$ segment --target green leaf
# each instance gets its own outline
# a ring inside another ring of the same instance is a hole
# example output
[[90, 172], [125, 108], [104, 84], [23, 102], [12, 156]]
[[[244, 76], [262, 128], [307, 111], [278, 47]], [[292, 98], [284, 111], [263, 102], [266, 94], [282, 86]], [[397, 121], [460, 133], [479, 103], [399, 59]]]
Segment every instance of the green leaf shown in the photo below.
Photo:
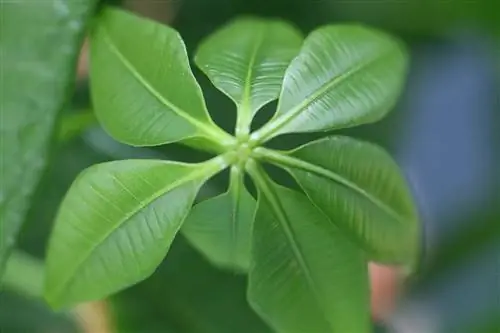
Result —
[[251, 231], [255, 212], [255, 200], [246, 189], [243, 183], [243, 176], [237, 167], [232, 167], [231, 172], [230, 190], [220, 196], [201, 202], [194, 207], [183, 226], [182, 231], [191, 244], [204, 254], [208, 260], [218, 266], [244, 272], [248, 271], [250, 260]]
[[235, 102], [238, 108], [237, 133], [248, 134], [250, 124], [254, 115], [261, 107], [277, 98], [279, 94], [285, 71], [290, 62], [298, 53], [303, 39], [301, 33], [287, 23], [281, 21], [255, 18], [242, 18], [232, 21], [207, 38], [198, 49], [195, 59], [196, 64], [209, 78], [217, 88], [223, 92]]
[[74, 70], [87, 20], [93, 11], [96, 0], [62, 0], [57, 2], [22, 0], [0, 2], [0, 53], [1, 71], [0, 98], [0, 245], [0, 277], [2, 274], [4, 263], [13, 245], [30, 204], [30, 199], [39, 181], [48, 159], [48, 152], [59, 112], [63, 110], [74, 83]]
[[346, 137], [339, 136], [322, 139], [305, 145], [288, 153], [282, 153], [259, 148], [258, 153], [268, 160], [285, 167], [294, 177], [312, 201], [316, 205], [336, 224], [341, 228], [360, 246], [365, 249], [370, 259], [388, 263], [408, 263], [414, 261], [418, 249], [417, 214], [410, 194], [400, 170], [387, 153], [375, 145]]
[[199, 189], [205, 180], [226, 166], [222, 156], [200, 164], [188, 164], [151, 160], [134, 160], [110, 162], [92, 166], [77, 177], [62, 203], [51, 238], [48, 251], [45, 297], [53, 307], [58, 307], [84, 301], [102, 298], [140, 281], [152, 274], [167, 252], [172, 241], [189, 211]]
[[93, 112], [89, 110], [83, 110], [63, 116], [59, 125], [58, 134], [58, 141], [61, 143], [66, 143], [74, 139], [80, 135], [88, 129], [96, 125], [97, 121]]
[[283, 133], [323, 131], [354, 126], [379, 120], [393, 107], [402, 89], [406, 72], [407, 62], [406, 52], [399, 41], [382, 32], [355, 25], [333, 25], [320, 28], [312, 32], [306, 39], [299, 54], [292, 62], [286, 71], [277, 112], [271, 121], [260, 130], [252, 135], [253, 140], [262, 142]]
[[173, 29], [145, 18], [139, 17], [121, 10], [108, 8], [104, 10], [91, 34], [91, 91], [97, 117], [105, 129], [117, 140], [135, 146], [153, 146], [195, 137], [200, 137], [210, 141], [227, 141], [229, 136], [214, 124], [207, 112], [201, 90], [191, 71], [184, 43], [178, 33]]
[[252, 307], [279, 332], [293, 333], [314, 332], [352, 332], [361, 333], [370, 331], [369, 298], [367, 264], [361, 251], [345, 237], [342, 231], [329, 221], [327, 217], [311, 204], [305, 195], [277, 185], [271, 181], [263, 171], [256, 169], [249, 170], [259, 190], [258, 205], [253, 234], [252, 253], [253, 261], [249, 275], [249, 285], [248, 296]]

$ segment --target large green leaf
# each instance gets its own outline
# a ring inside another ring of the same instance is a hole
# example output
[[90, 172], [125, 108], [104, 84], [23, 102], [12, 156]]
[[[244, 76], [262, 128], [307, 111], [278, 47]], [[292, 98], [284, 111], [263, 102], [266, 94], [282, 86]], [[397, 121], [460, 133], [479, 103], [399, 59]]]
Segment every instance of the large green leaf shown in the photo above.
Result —
[[271, 324], [278, 332], [297, 333], [309, 332], [313, 333], [344, 332], [352, 332], [361, 333], [370, 331], [367, 265], [363, 253], [349, 240], [345, 237], [343, 232], [329, 221], [327, 217], [312, 204], [305, 195], [277, 185], [260, 170], [249, 170], [259, 190], [258, 205], [253, 234], [252, 251], [253, 262], [250, 269], [248, 297], [251, 304], [257, 312]]
[[352, 240], [365, 249], [371, 259], [391, 263], [408, 263], [414, 260], [418, 249], [417, 215], [404, 179], [397, 166], [386, 152], [372, 144], [345, 137], [338, 136], [322, 139], [305, 145], [288, 153], [281, 153], [261, 148], [257, 151], [271, 161], [287, 168], [314, 203], [336, 224], [348, 233]]
[[382, 32], [355, 25], [334, 25], [320, 28], [314, 31], [307, 37], [299, 54], [292, 62], [286, 71], [277, 112], [271, 121], [252, 136], [255, 141], [264, 141], [282, 133], [322, 131], [353, 126], [376, 121], [383, 117], [395, 103], [403, 85], [407, 64], [407, 56], [400, 42]]
[[183, 226], [182, 231], [191, 244], [207, 257], [215, 265], [244, 272], [248, 270], [250, 259], [251, 232], [255, 211], [256, 204], [254, 199], [246, 189], [243, 183], [243, 176], [237, 167], [232, 167], [231, 174], [230, 188], [227, 192], [217, 197], [201, 202], [194, 207]]
[[45, 295], [51, 305], [57, 307], [83, 301], [101, 298], [144, 279], [152, 273], [166, 254], [174, 237], [188, 213], [199, 189], [206, 179], [226, 166], [222, 158], [218, 157], [207, 162], [193, 165], [153, 160], [132, 160], [103, 163], [90, 167], [77, 177], [62, 203], [51, 238], [48, 251], [47, 267], [47, 279]]
[[104, 128], [119, 141], [136, 146], [152, 146], [197, 137], [209, 140], [227, 140], [228, 136], [214, 124], [207, 112], [201, 90], [191, 71], [184, 44], [178, 33], [172, 28], [121, 10], [108, 8], [103, 11], [91, 34], [91, 90], [96, 114]]
[[238, 114], [237, 133], [248, 134], [250, 124], [255, 113], [263, 106], [278, 97], [286, 68], [299, 51], [302, 41], [301, 33], [285, 22], [274, 20], [251, 18], [241, 18], [231, 22], [217, 31], [203, 42], [196, 53], [195, 62], [217, 87], [235, 102], [238, 108]]
[[57, 2], [22, 0], [0, 2], [0, 60], [1, 64], [0, 105], [0, 270], [1, 275], [6, 257], [14, 243], [16, 236], [29, 206], [29, 202], [46, 164], [49, 147], [57, 116], [67, 101], [74, 82], [74, 70], [86, 22], [93, 10], [96, 0], [62, 0]]

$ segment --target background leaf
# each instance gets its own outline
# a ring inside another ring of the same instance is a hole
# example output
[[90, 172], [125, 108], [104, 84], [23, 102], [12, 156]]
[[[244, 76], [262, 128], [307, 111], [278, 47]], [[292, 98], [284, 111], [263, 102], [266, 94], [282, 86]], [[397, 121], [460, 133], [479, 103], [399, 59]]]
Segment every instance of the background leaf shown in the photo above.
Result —
[[64, 0], [54, 3], [45, 1], [37, 2], [26, 0], [0, 2], [1, 17], [0, 24], [1, 80], [0, 91], [0, 184], [0, 277], [8, 253], [13, 245], [29, 205], [29, 201], [38, 183], [47, 161], [49, 146], [58, 113], [63, 109], [73, 84], [75, 64], [86, 22], [95, 5], [95, 0], [82, 0], [76, 1]]
[[406, 72], [406, 53], [399, 41], [379, 31], [355, 25], [330, 25], [315, 30], [306, 38], [299, 54], [292, 62], [286, 72], [280, 97], [277, 112], [272, 120], [258, 132], [252, 136], [257, 140], [262, 141], [283, 133], [325, 131], [333, 129], [350, 127], [379, 120], [392, 108], [402, 89]]
[[322, 139], [305, 145], [291, 152], [287, 156], [277, 153], [269, 152], [269, 159], [286, 167], [304, 190], [311, 200], [316, 205], [336, 224], [341, 228], [360, 246], [365, 249], [371, 259], [392, 263], [406, 263], [416, 259], [418, 247], [417, 215], [408, 189], [398, 167], [386, 152], [372, 144], [345, 137], [338, 136]]
[[301, 33], [289, 24], [282, 21], [247, 17], [234, 20], [218, 30], [206, 39], [200, 46], [195, 57], [195, 61], [198, 66], [210, 79], [216, 87], [232, 99], [238, 107], [238, 117], [237, 132], [248, 134], [249, 127], [254, 114], [263, 106], [278, 97], [285, 71], [290, 62], [298, 53], [302, 40]]
[[229, 190], [221, 195], [201, 202], [194, 207], [183, 225], [182, 231], [191, 244], [207, 257], [211, 262], [220, 267], [233, 269], [237, 271], [246, 272], [249, 266], [250, 258], [251, 231], [254, 217], [256, 201], [246, 189], [243, 183], [243, 175], [234, 166], [231, 170], [232, 176]]
[[62, 204], [49, 244], [47, 263], [47, 281], [45, 293], [46, 299], [54, 306], [68, 305], [72, 303], [101, 298], [139, 281], [152, 274], [165, 255], [173, 239], [190, 209], [202, 182], [221, 169], [221, 160], [217, 158], [202, 164], [193, 165], [151, 160], [135, 160], [111, 162], [93, 166], [84, 171], [74, 182]]
[[201, 137], [207, 140], [214, 138], [224, 141], [228, 136], [214, 124], [207, 112], [201, 90], [191, 71], [184, 44], [179, 34], [172, 28], [121, 10], [108, 8], [103, 11], [91, 35], [91, 89], [96, 115], [105, 129], [118, 140], [131, 145], [140, 146], [153, 146], [195, 137]]
[[259, 189], [258, 207], [255, 221], [252, 248], [253, 261], [249, 275], [249, 300], [254, 309], [279, 332], [352, 332], [361, 333], [370, 331], [367, 264], [361, 251], [344, 236], [343, 232], [339, 229], [302, 194], [274, 184], [264, 173], [253, 171], [252, 176]]
[[[232, 272], [219, 270], [208, 262], [180, 234], [175, 239], [162, 263], [147, 280], [128, 288], [97, 304], [107, 304], [112, 311], [112, 318], [109, 318], [117, 332], [153, 332], [240, 333], [271, 332], [250, 307], [245, 297], [246, 277]], [[136, 148], [115, 142], [111, 144], [112, 139], [97, 128], [87, 130], [83, 138], [76, 138], [61, 146], [55, 158], [38, 189], [32, 206], [20, 235], [18, 246], [41, 260], [45, 254], [45, 245], [53, 223], [55, 213], [66, 192], [79, 172], [87, 167], [113, 159], [170, 158], [192, 160], [194, 151], [178, 145], [170, 145], [157, 148]], [[53, 314], [43, 298], [38, 301], [25, 298], [14, 291], [10, 292], [8, 284], [4, 284], [0, 296], [0, 332], [5, 333], [36, 332], [62, 332], [66, 333], [79, 332], [79, 327], [70, 326], [71, 318], [64, 317], [68, 312], [60, 312]], [[220, 194], [227, 186], [222, 177], [214, 177], [204, 184], [198, 193], [197, 200]], [[94, 323], [93, 315], [85, 311], [78, 321], [88, 323]], [[31, 274], [30, 279], [43, 279], [43, 274], [38, 276]], [[181, 151], [170, 151], [174, 148], [185, 148]]]

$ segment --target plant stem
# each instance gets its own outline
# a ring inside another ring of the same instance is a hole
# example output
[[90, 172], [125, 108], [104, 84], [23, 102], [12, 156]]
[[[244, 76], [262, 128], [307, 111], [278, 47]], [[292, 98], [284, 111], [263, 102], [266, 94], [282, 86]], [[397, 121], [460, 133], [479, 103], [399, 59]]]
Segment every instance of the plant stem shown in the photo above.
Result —
[[[14, 250], [8, 260], [6, 265], [6, 269], [1, 286], [2, 289], [9, 290], [21, 295], [37, 300], [43, 300], [44, 270], [44, 265], [42, 261], [28, 254], [18, 250]], [[97, 332], [89, 327], [100, 327], [99, 332], [111, 332], [111, 325], [106, 303], [104, 300], [97, 302], [90, 302], [79, 305], [69, 311], [62, 312], [62, 315], [73, 321], [81, 328], [83, 332]]]
[[267, 175], [262, 169], [261, 165], [256, 161], [252, 159], [251, 159], [247, 161], [246, 166], [246, 170], [251, 177], [253, 181], [258, 189], [262, 190], [262, 187], [267, 187], [267, 183], [266, 181]]
[[253, 152], [255, 157], [284, 168], [290, 168], [300, 170], [311, 173], [346, 187], [356, 192], [393, 217], [398, 221], [404, 221], [406, 217], [403, 216], [371, 193], [362, 188], [356, 183], [333, 171], [297, 158], [286, 153], [262, 147], [257, 147]]
[[247, 141], [249, 137], [250, 128], [250, 124], [252, 120], [251, 113], [250, 115], [249, 110], [244, 109], [249, 107], [245, 105], [242, 105], [239, 109], [237, 113], [237, 117], [235, 133], [236, 137], [241, 141]]
[[62, 143], [66, 143], [79, 135], [93, 125], [97, 124], [97, 120], [92, 110], [86, 110], [79, 112], [64, 116], [59, 126], [58, 140]]
[[43, 293], [44, 267], [43, 262], [23, 252], [16, 250], [15, 249], [7, 261], [6, 270], [3, 279], [3, 285], [2, 287], [33, 298], [41, 298]]

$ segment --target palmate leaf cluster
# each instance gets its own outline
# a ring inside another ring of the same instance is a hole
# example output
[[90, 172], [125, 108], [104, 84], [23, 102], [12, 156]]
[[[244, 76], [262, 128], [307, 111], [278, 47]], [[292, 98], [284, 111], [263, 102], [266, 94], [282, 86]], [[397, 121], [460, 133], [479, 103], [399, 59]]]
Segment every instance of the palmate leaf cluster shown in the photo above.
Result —
[[[174, 29], [121, 10], [106, 8], [91, 31], [91, 91], [96, 115], [102, 125], [115, 139], [133, 146], [154, 146], [177, 142], [214, 153], [215, 157], [205, 162], [193, 164], [160, 160], [121, 160], [95, 165], [82, 172], [74, 182], [61, 205], [49, 245], [45, 297], [55, 308], [104, 297], [148, 278], [165, 257], [175, 236], [180, 232], [213, 264], [248, 275], [248, 299], [253, 308], [276, 330], [282, 332], [368, 332], [370, 328], [367, 261], [395, 264], [413, 264], [417, 249], [417, 216], [404, 180], [397, 166], [383, 150], [372, 144], [341, 136], [329, 136], [289, 151], [267, 149], [264, 143], [284, 133], [322, 132], [374, 122], [382, 118], [394, 105], [404, 83], [407, 61], [405, 50], [398, 40], [382, 32], [357, 25], [329, 25], [318, 28], [305, 37], [294, 27], [283, 21], [245, 17], [232, 21], [208, 37], [198, 48], [193, 61], [218, 89], [234, 101], [237, 117], [234, 134], [227, 133], [217, 126], [208, 113], [201, 89], [193, 76], [183, 40]], [[213, 176], [229, 167], [230, 173], [229, 186], [226, 193], [193, 205], [200, 187]], [[275, 182], [263, 169], [266, 162], [285, 169], [297, 182], [301, 191], [287, 188]], [[254, 132], [250, 131], [253, 116], [265, 105], [278, 98], [277, 109], [270, 121]], [[249, 174], [257, 190], [255, 197], [246, 189], [244, 174]]]

